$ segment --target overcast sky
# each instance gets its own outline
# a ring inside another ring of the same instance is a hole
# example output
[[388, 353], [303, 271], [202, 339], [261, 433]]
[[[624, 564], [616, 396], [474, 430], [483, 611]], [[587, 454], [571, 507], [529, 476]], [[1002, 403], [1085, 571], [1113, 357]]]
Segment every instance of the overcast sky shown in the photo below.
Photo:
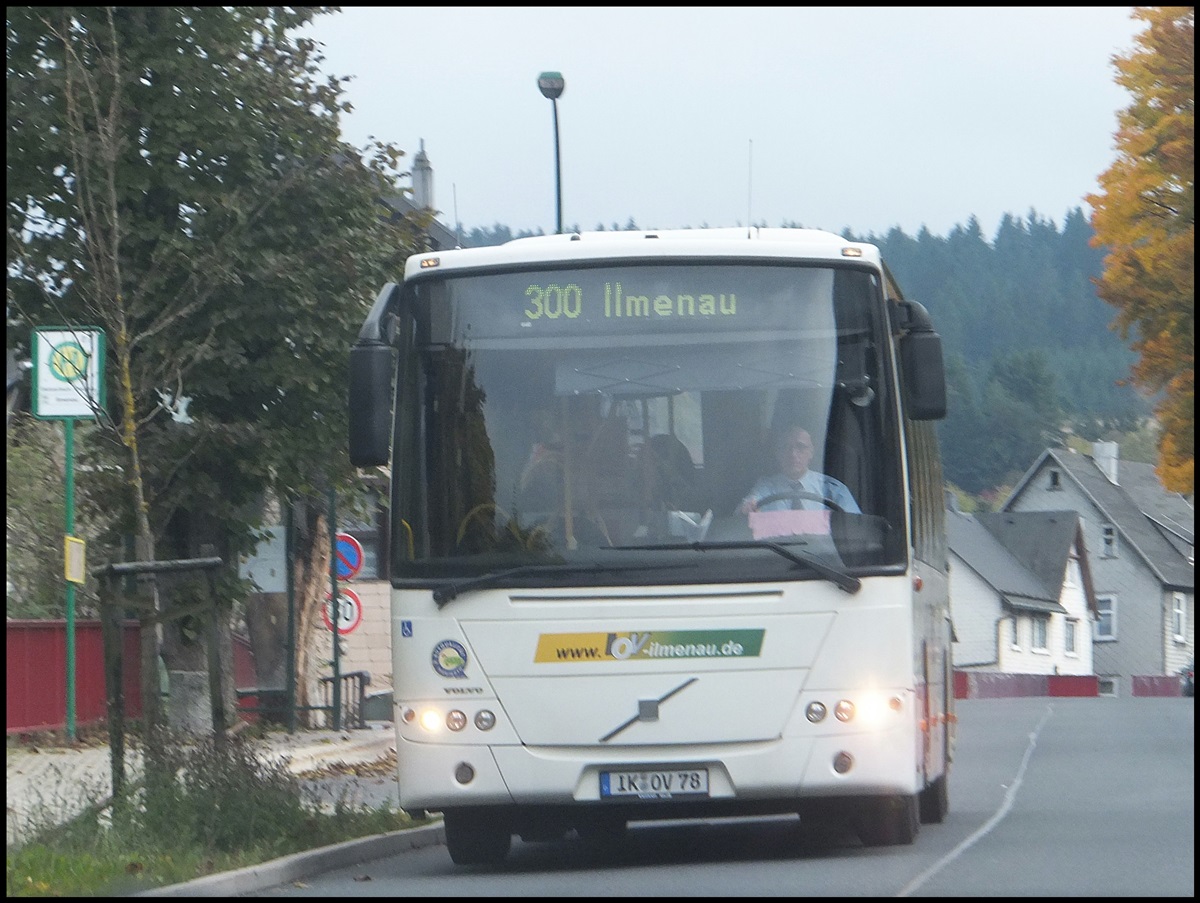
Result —
[[346, 95], [356, 109], [343, 120], [344, 137], [360, 148], [371, 135], [405, 149], [409, 166], [422, 140], [434, 171], [435, 203], [443, 222], [471, 228], [499, 223], [516, 230], [555, 231], [554, 107], [536, 88], [539, 72], [560, 71], [567, 85], [558, 103], [564, 228], [624, 225], [631, 216], [641, 228], [795, 224], [880, 235], [896, 225], [913, 236], [924, 226], [939, 236], [976, 215], [989, 240], [1005, 212], [1022, 218], [1032, 210], [1058, 224], [1097, 187], [1096, 179], [1113, 161], [1116, 114], [1131, 98], [1114, 81], [1113, 54], [1128, 54], [1142, 25], [1127, 7], [815, 7], [811, 8], [449, 7], [359, 7], [320, 17], [305, 33], [324, 43], [326, 73], [353, 76]]

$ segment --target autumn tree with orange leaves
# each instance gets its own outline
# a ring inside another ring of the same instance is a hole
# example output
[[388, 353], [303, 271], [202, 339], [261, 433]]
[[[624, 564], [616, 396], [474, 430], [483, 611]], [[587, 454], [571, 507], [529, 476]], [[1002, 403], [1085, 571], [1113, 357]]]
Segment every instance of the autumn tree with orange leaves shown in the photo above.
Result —
[[1106, 250], [1103, 274], [1097, 282], [1099, 297], [1119, 309], [1113, 325], [1139, 355], [1131, 374], [1134, 383], [1157, 396], [1156, 413], [1161, 428], [1157, 472], [1166, 488], [1192, 495], [1194, 486], [1194, 7], [1137, 7], [1131, 15], [1147, 24], [1128, 55], [1113, 57], [1117, 82], [1132, 94], [1132, 103], [1118, 114], [1117, 159], [1099, 178], [1101, 193], [1086, 198], [1093, 209], [1094, 244]]

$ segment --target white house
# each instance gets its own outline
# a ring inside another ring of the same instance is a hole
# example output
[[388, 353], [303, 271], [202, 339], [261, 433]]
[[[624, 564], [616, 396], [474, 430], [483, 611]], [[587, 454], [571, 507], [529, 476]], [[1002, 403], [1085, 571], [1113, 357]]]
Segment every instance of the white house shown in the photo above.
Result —
[[1079, 517], [1074, 511], [987, 514], [969, 515], [952, 509], [947, 514], [947, 531], [950, 550], [950, 590], [953, 621], [955, 627], [954, 658], [956, 668], [1017, 674], [1087, 675], [1093, 673], [1092, 626], [1095, 614], [1094, 596]]
[[1194, 512], [1192, 499], [1168, 491], [1159, 483], [1151, 464], [1120, 461], [1117, 443], [1094, 443], [1092, 456], [1054, 448], [1045, 451], [1024, 475], [1002, 507], [1005, 512], [1068, 510], [1078, 512], [1090, 554], [1089, 561], [1097, 602], [1094, 648], [1095, 669], [1102, 694], [1131, 695], [1134, 677], [1177, 676], [1194, 657]]

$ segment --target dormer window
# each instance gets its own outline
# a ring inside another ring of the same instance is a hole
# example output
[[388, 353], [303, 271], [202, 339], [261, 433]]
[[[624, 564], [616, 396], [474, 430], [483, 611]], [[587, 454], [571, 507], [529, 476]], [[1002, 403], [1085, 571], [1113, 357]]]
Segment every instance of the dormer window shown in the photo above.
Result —
[[1117, 534], [1115, 526], [1111, 525], [1104, 525], [1102, 529], [1102, 543], [1103, 557], [1110, 558], [1117, 557]]

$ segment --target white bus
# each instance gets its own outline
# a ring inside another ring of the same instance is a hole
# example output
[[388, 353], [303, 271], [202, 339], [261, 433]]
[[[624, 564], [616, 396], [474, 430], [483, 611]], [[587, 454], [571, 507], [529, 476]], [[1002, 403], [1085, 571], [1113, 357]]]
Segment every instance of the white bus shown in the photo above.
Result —
[[946, 412], [941, 343], [923, 306], [903, 298], [874, 246], [814, 230], [756, 228], [556, 235], [412, 256], [401, 282], [382, 289], [351, 353], [350, 455], [358, 467], [390, 466], [390, 565], [394, 700], [401, 807], [442, 813], [450, 856], [456, 864], [498, 862], [508, 854], [512, 838], [613, 837], [632, 821], [788, 813], [851, 824], [866, 845], [913, 843], [921, 822], [940, 822], [946, 815], [954, 720], [943, 491], [934, 422]]

